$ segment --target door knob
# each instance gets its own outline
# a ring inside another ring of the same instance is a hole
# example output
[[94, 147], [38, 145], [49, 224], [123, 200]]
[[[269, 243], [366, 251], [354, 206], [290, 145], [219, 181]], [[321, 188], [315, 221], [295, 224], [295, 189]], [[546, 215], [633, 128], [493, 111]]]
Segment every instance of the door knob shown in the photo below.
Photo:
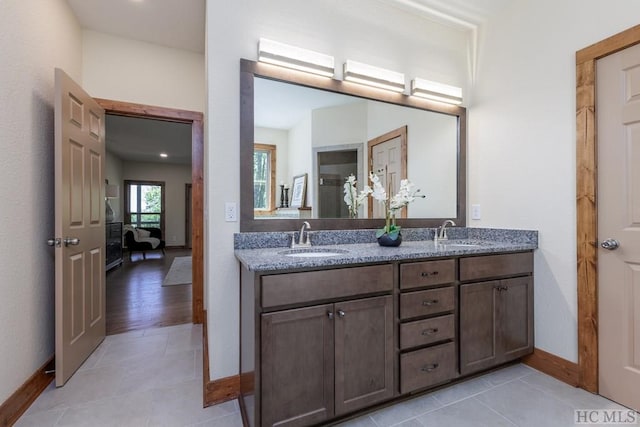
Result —
[[74, 245], [78, 245], [80, 242], [81, 241], [77, 238], [71, 238], [65, 237], [63, 240], [63, 242], [65, 246]]
[[51, 238], [47, 240], [47, 245], [50, 246], [60, 247], [61, 245], [61, 239], [59, 238]]
[[615, 250], [620, 246], [618, 241], [614, 239], [609, 238], [602, 242], [600, 246], [604, 249], [611, 250]]

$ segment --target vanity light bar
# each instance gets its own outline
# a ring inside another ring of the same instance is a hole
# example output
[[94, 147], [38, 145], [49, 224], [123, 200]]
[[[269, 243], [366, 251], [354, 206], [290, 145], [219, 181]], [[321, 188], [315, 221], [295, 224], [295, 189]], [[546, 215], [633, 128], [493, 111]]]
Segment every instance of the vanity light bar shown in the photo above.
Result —
[[457, 87], [419, 78], [412, 79], [411, 90], [411, 94], [417, 96], [433, 100], [458, 105], [462, 104], [462, 89]]
[[285, 67], [329, 77], [333, 77], [335, 73], [334, 57], [320, 53], [282, 43], [267, 39], [260, 38], [258, 48], [258, 60], [263, 62]]
[[358, 83], [398, 92], [404, 92], [405, 88], [405, 76], [401, 73], [350, 60], [348, 60], [344, 63], [343, 76], [344, 80]]

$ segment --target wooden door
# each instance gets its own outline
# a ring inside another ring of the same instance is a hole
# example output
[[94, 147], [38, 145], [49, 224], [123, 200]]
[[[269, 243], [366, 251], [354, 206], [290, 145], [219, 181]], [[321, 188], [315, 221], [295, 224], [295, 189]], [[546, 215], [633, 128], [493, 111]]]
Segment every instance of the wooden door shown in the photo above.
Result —
[[263, 426], [299, 426], [315, 424], [332, 417], [334, 412], [334, 359], [333, 304], [289, 310], [262, 315], [261, 324], [262, 359], [261, 364], [261, 387], [262, 405], [261, 418]]
[[500, 362], [512, 360], [533, 352], [533, 281], [531, 276], [500, 280], [500, 287], [498, 292], [499, 304], [499, 344]]
[[105, 337], [105, 224], [104, 182], [105, 146], [104, 110], [68, 76], [61, 69], [55, 69], [55, 243], [55, 318], [56, 386], [62, 386]]
[[487, 282], [466, 284], [460, 286], [460, 373], [465, 374], [478, 371], [495, 365], [499, 360], [497, 312], [499, 281]]
[[634, 410], [640, 410], [640, 309], [640, 44], [596, 61], [596, 71], [598, 150], [598, 241], [601, 245], [598, 254], [598, 313], [599, 393]]
[[393, 397], [394, 372], [393, 309], [393, 296], [384, 296], [339, 303], [335, 303], [335, 414], [339, 415], [350, 412]]
[[[396, 194], [400, 187], [400, 181], [407, 178], [407, 127], [404, 126], [368, 141], [368, 163], [371, 172], [378, 176], [380, 182], [388, 193]], [[369, 206], [369, 218], [385, 218], [385, 213], [382, 204], [374, 201]], [[400, 217], [406, 217], [406, 209], [402, 209]]]

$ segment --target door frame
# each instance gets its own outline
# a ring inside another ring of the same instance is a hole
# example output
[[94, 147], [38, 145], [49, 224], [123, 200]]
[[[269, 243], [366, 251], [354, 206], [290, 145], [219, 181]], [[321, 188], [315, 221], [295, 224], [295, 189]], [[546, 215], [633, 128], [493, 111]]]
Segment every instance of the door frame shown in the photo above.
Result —
[[203, 323], [204, 315], [204, 218], [203, 214], [204, 198], [204, 181], [203, 177], [204, 145], [203, 113], [199, 112], [162, 107], [98, 98], [94, 98], [107, 114], [139, 118], [156, 119], [181, 123], [190, 124], [192, 129], [191, 145], [192, 149], [192, 262], [192, 323], [197, 324]]
[[577, 242], [578, 352], [578, 386], [594, 393], [598, 393], [598, 280], [597, 201], [597, 135], [596, 122], [597, 118], [596, 103], [596, 61], [602, 58], [640, 43], [640, 24], [576, 52], [576, 166]]

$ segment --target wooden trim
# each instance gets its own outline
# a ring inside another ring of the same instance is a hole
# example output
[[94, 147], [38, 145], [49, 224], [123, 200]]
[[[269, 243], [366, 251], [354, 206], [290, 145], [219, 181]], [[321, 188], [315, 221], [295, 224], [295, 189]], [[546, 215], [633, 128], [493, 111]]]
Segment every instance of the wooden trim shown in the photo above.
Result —
[[94, 98], [98, 103], [108, 114], [119, 115], [130, 117], [151, 118], [161, 119], [167, 121], [173, 121], [185, 123], [190, 123], [203, 120], [203, 114], [200, 112], [140, 104], [121, 101], [98, 98]]
[[199, 324], [204, 322], [204, 204], [204, 127], [202, 117], [198, 120], [194, 120], [192, 124], [192, 221], [192, 228], [191, 241], [193, 265], [192, 268], [192, 303], [193, 323]]
[[204, 300], [204, 170], [204, 137], [203, 114], [199, 112], [139, 104], [98, 98], [94, 98], [107, 114], [144, 118], [152, 118], [183, 123], [190, 123], [192, 128], [192, 261], [192, 322], [198, 324], [203, 322]]
[[580, 64], [593, 61], [606, 56], [610, 55], [634, 45], [640, 43], [640, 25], [637, 25], [617, 34], [580, 50], [576, 54], [576, 63]]
[[204, 310], [203, 315], [203, 404], [206, 407], [238, 398], [240, 394], [240, 375], [237, 375], [211, 381], [210, 379], [209, 358], [208, 345], [207, 322], [206, 310]]
[[53, 374], [47, 372], [54, 369], [54, 356], [51, 356], [41, 367], [0, 406], [0, 426], [11, 426], [18, 420], [36, 399], [47, 387], [52, 382], [55, 377]]
[[208, 382], [205, 386], [205, 407], [225, 402], [230, 400], [237, 399], [240, 395], [240, 375], [236, 375], [228, 377]]
[[579, 384], [578, 364], [574, 363], [550, 353], [544, 351], [534, 347], [534, 352], [531, 354], [522, 358], [522, 362], [527, 365], [546, 374], [575, 387]]
[[184, 215], [186, 216], [185, 221], [185, 241], [184, 248], [190, 248], [191, 233], [190, 226], [191, 220], [190, 220], [192, 192], [192, 183], [185, 183], [185, 213], [189, 213], [189, 215]]
[[598, 393], [598, 343], [597, 222], [597, 157], [596, 102], [595, 98], [596, 86], [596, 60], [634, 45], [640, 43], [640, 24], [595, 44], [576, 52], [576, 171], [577, 235], [577, 283], [578, 305], [578, 386], [594, 393]]
[[[270, 198], [268, 208], [265, 214], [271, 214], [275, 211], [278, 206], [276, 204], [276, 181], [277, 149], [276, 145], [271, 144], [255, 143], [253, 148], [261, 151], [265, 151], [269, 153], [270, 166], [269, 188], [270, 194]], [[254, 214], [256, 215], [260, 215], [262, 211], [255, 211]]]

